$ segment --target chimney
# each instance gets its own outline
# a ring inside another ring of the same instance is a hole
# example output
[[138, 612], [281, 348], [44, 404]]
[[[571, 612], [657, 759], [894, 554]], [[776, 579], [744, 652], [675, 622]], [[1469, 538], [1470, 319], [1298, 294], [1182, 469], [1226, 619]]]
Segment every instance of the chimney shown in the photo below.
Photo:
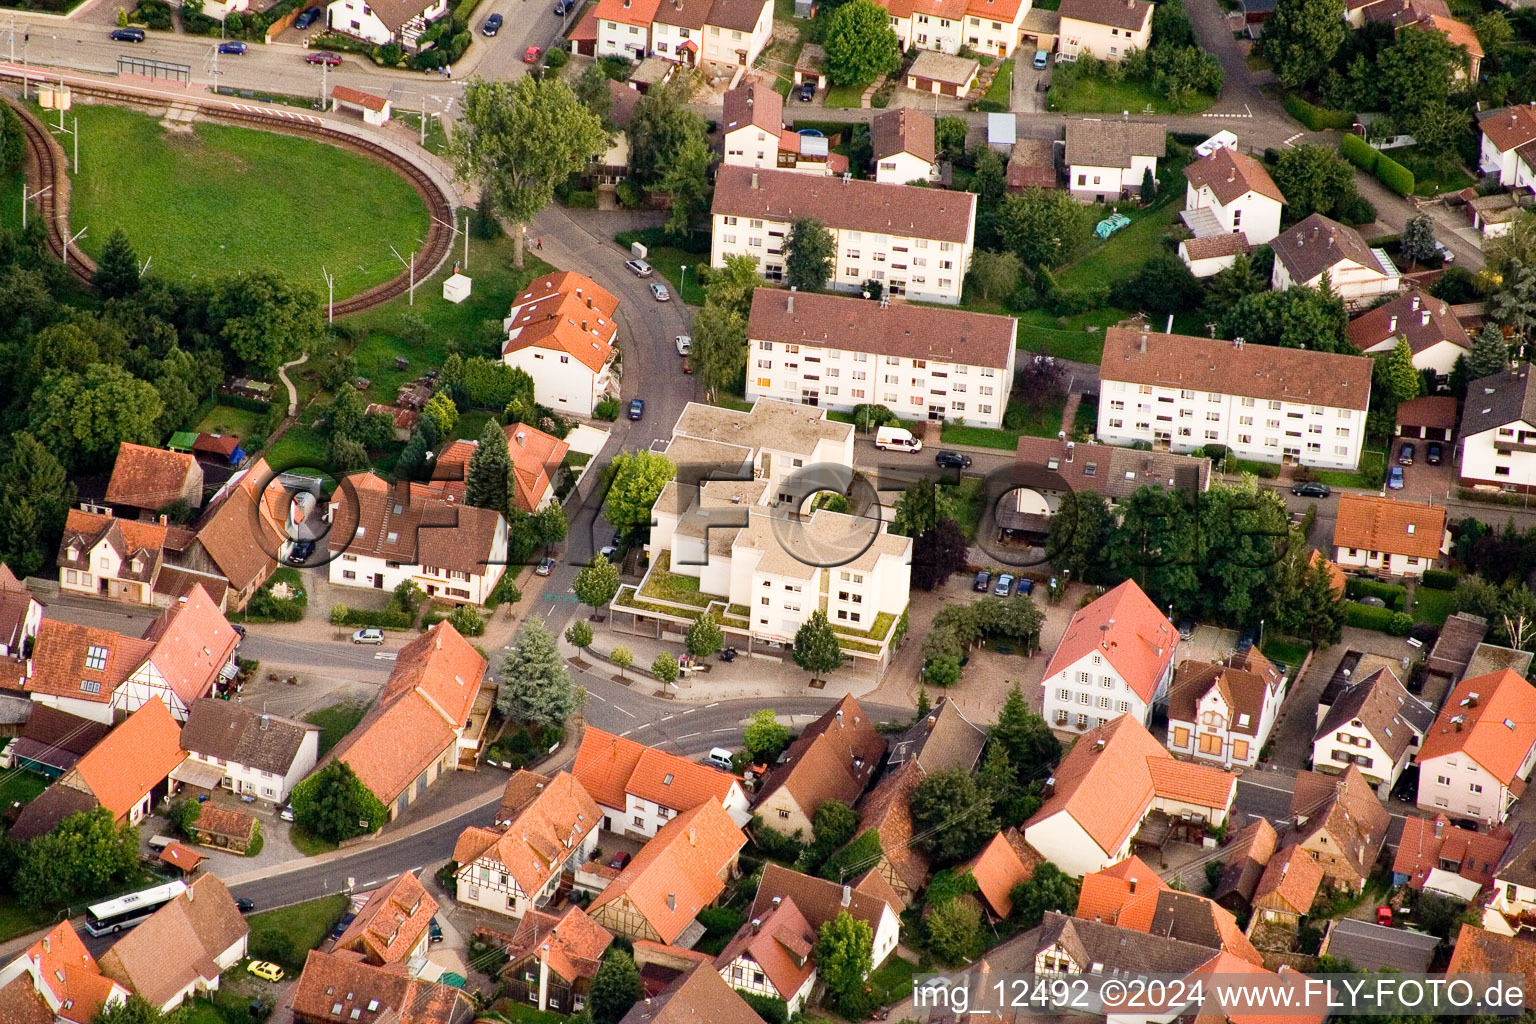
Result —
[[538, 1006], [541, 1010], [547, 1008], [548, 1003], [549, 961], [550, 946], [546, 943], [541, 950], [539, 970], [539, 993]]
[[1437, 817], [1434, 823], [1434, 836], [1437, 840], [1443, 838], [1444, 834], [1445, 818]]
[[930, 714], [926, 720], [926, 729], [931, 732], [936, 722], [936, 715]]
[[587, 332], [589, 329], [589, 322], [584, 319], [581, 323], [581, 329], [583, 333]]
[[1070, 464], [1073, 460], [1075, 452], [1075, 442], [1069, 441], [1067, 444], [1067, 449], [1066, 462]]
[[1235, 167], [1233, 168], [1229, 168], [1228, 182], [1231, 183], [1235, 181], [1236, 174], [1235, 173]]
[[1139, 337], [1138, 346], [1138, 350], [1141, 354], [1146, 352], [1147, 338], [1147, 334], [1143, 333]]
[[1093, 750], [1096, 752], [1102, 752], [1106, 746], [1106, 740], [1102, 738], [1096, 740], [1093, 746]]
[[842, 709], [838, 709], [835, 713], [835, 718], [839, 726], [841, 726], [843, 718], [843, 713]]
[[1243, 347], [1245, 339], [1240, 336], [1234, 338], [1233, 345], [1235, 349], [1240, 349]]
[[675, 893], [671, 893], [669, 892], [666, 897], [666, 903], [669, 911], [676, 911], [676, 900]]
[[1138, 878], [1134, 876], [1128, 880], [1129, 887], [1129, 891], [1131, 894], [1135, 894], [1138, 882]]
[[193, 902], [195, 895], [195, 887], [189, 885], [185, 891], [188, 903]]
[[786, 296], [786, 308], [787, 312], [792, 314], [794, 311], [794, 296], [792, 293]]
[[42, 941], [43, 952], [46, 954], [51, 951], [51, 940], [49, 936], [45, 936]]
[[696, 846], [696, 832], [694, 827], [690, 825], [688, 836], [689, 846]]
[[772, 899], [772, 906], [776, 908], [781, 904], [782, 900], [782, 896], [775, 895]]
[[[759, 189], [759, 176], [755, 171], [751, 176], [751, 188], [755, 190]], [[626, 0], [627, 4], [628, 0]]]
[[846, 884], [842, 888], [841, 906], [845, 908], [850, 906], [852, 887]]
[[1420, 305], [1420, 297], [1416, 294], [1411, 297], [1411, 304], [1410, 306], [1411, 310], [1418, 310]]
[[1454, 715], [1451, 720], [1455, 732], [1460, 733], [1462, 730], [1462, 726], [1465, 719], [1463, 715]]
[[758, 917], [751, 920], [751, 930], [752, 934], [758, 934], [760, 931], [761, 921]]
[[1388, 328], [1389, 334], [1396, 334], [1398, 319], [1395, 315], [1389, 317], [1389, 323]]

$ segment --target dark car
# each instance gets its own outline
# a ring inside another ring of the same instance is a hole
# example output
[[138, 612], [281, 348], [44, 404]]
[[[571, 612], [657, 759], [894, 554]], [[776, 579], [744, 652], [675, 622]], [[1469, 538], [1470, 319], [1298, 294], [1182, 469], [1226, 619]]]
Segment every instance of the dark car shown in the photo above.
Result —
[[1186, 616], [1180, 619], [1177, 628], [1180, 637], [1184, 640], [1188, 640], [1192, 638], [1196, 629], [1196, 622], [1192, 617]]
[[618, 870], [623, 870], [632, 859], [630, 853], [621, 851], [615, 854], [608, 863], [608, 867]]
[[145, 30], [138, 28], [120, 28], [113, 30], [110, 34], [110, 38], [115, 41], [142, 43], [146, 38]]
[[719, 659], [727, 663], [734, 662], [738, 654], [738, 649], [735, 647], [726, 647], [719, 653]]
[[1033, 579], [1022, 575], [1018, 580], [1015, 596], [1026, 596], [1031, 594], [1035, 584]]
[[429, 943], [435, 943], [444, 941], [444, 934], [442, 928], [434, 916], [429, 922]]
[[1292, 487], [1293, 496], [1303, 497], [1326, 498], [1330, 496], [1331, 490], [1328, 485], [1316, 482], [1305, 482]]
[[973, 590], [984, 593], [988, 591], [992, 576], [991, 571], [981, 570], [976, 575], [973, 584]]
[[255, 910], [255, 903], [251, 900], [247, 898], [235, 898], [234, 902], [237, 908], [240, 913], [248, 913]]
[[1411, 443], [1404, 443], [1400, 449], [1398, 459], [1399, 464], [1403, 466], [1408, 466], [1413, 464], [1416, 453], [1416, 447]]
[[1258, 642], [1259, 634], [1259, 627], [1255, 626], [1247, 626], [1241, 632], [1237, 645], [1238, 651], [1244, 651], [1252, 647]]
[[348, 912], [341, 918], [331, 932], [331, 939], [339, 939], [342, 935], [355, 919], [356, 913]]
[[628, 418], [632, 421], [637, 421], [641, 420], [644, 414], [645, 406], [644, 400], [636, 398], [631, 400], [628, 409]]
[[1442, 462], [1443, 454], [1443, 446], [1438, 442], [1431, 442], [1426, 443], [1426, 460], [1429, 465], [1438, 465]]
[[482, 35], [489, 37], [493, 37], [497, 35], [504, 22], [503, 14], [497, 13], [492, 13], [485, 21], [482, 26]]
[[218, 52], [221, 54], [244, 55], [248, 52], [248, 47], [246, 43], [241, 41], [231, 40], [222, 42], [218, 45]]
[[815, 83], [807, 82], [801, 86], [798, 96], [801, 102], [808, 102], [812, 100], [816, 91]]
[[338, 67], [342, 62], [341, 57], [334, 52], [326, 51], [318, 51], [305, 55], [305, 62], [312, 65], [324, 65], [328, 67]]
[[309, 7], [295, 20], [294, 27], [300, 30], [308, 29], [322, 14], [320, 7]]
[[577, 7], [578, 0], [557, 0], [553, 10], [557, 16], [565, 16]]
[[316, 542], [312, 540], [304, 540], [295, 543], [288, 556], [289, 563], [295, 565], [302, 565], [310, 558], [316, 547]]
[[960, 469], [969, 468], [972, 464], [972, 457], [960, 453], [941, 449], [935, 456], [936, 465], [945, 468], [955, 468]]

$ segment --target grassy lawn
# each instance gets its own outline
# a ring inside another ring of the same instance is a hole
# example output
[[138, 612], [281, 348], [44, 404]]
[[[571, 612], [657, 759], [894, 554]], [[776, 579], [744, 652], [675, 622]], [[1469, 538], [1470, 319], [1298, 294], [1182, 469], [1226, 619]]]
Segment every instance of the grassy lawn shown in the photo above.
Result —
[[47, 926], [53, 921], [56, 915], [53, 911], [43, 909], [37, 910], [28, 909], [18, 904], [14, 896], [8, 894], [0, 897], [0, 941], [8, 940]]
[[[265, 421], [265, 414], [249, 410], [222, 405], [215, 405], [211, 411], [193, 428], [196, 432], [229, 435], [244, 438], [256, 433]], [[286, 393], [282, 399], [286, 403]]]
[[1148, 210], [1133, 214], [1131, 224], [1102, 241], [1095, 241], [1087, 254], [1058, 272], [1057, 280], [1065, 290], [1102, 285], [1112, 286], [1132, 277], [1150, 258], [1162, 244], [1163, 236], [1178, 217], [1180, 204], [1173, 202], [1176, 190], [1168, 189], [1163, 194], [1163, 198]]
[[251, 915], [246, 919], [250, 928], [249, 949], [251, 958], [274, 961], [292, 973], [302, 970], [306, 953], [320, 944], [349, 907], [349, 897], [344, 894], [335, 894], [281, 909]]
[[1026, 351], [1045, 352], [1065, 359], [1096, 364], [1101, 361], [1105, 329], [1123, 318], [1124, 312], [1111, 308], [1106, 308], [1070, 317], [1057, 318], [1042, 310], [1030, 310], [1014, 314], [1018, 320], [1017, 347]]
[[290, 832], [290, 841], [294, 848], [307, 858], [338, 849], [338, 845], [314, 835], [300, 828], [294, 827]]
[[982, 101], [989, 101], [1002, 104], [1005, 108], [1011, 108], [1014, 61], [1010, 59], [1005, 59], [999, 64], [995, 75], [990, 85], [982, 97]]
[[327, 465], [326, 454], [326, 433], [305, 424], [303, 420], [305, 414], [301, 412], [301, 421], [295, 424], [265, 450], [264, 456], [273, 469], [280, 471], [303, 468], [323, 468]]
[[[441, 124], [441, 118], [428, 115], [424, 147], [433, 154], [442, 155], [446, 148], [447, 138]], [[393, 119], [411, 129], [415, 133], [419, 145], [421, 138], [421, 116], [418, 111], [404, 110], [394, 110]]]
[[1385, 151], [1383, 155], [1387, 156], [1408, 168], [1415, 176], [1414, 195], [1431, 196], [1450, 191], [1455, 191], [1474, 185], [1475, 181], [1467, 172], [1454, 152], [1433, 156], [1419, 152], [1415, 146]]
[[1298, 641], [1275, 637], [1266, 639], [1261, 648], [1262, 653], [1270, 660], [1288, 665], [1293, 669], [1297, 668], [1310, 649], [1306, 644]]
[[[627, 249], [633, 242], [639, 242], [647, 248], [647, 262], [669, 282], [675, 298], [680, 297], [686, 304], [698, 306], [704, 303], [704, 289], [698, 280], [696, 268], [709, 262], [708, 239], [704, 237], [701, 248], [698, 234], [688, 241], [687, 246], [680, 246], [677, 239], [666, 235], [659, 227], [640, 231], [622, 232], [615, 236], [615, 242]], [[685, 265], [692, 271], [684, 282], [682, 269]]]
[[1426, 622], [1436, 624], [1443, 624], [1450, 613], [1453, 591], [1438, 590], [1420, 586], [1415, 589], [1412, 617], [1415, 622]]
[[670, 554], [662, 551], [651, 569], [645, 587], [639, 592], [642, 598], [685, 604], [705, 608], [715, 598], [701, 593], [699, 578], [670, 572]]
[[941, 439], [945, 444], [968, 445], [1014, 451], [1020, 436], [1055, 437], [1060, 430], [1065, 406], [1065, 396], [1047, 404], [1026, 408], [1023, 426], [1018, 429], [952, 425], [946, 425], [942, 430]]
[[0, 810], [23, 806], [35, 799], [50, 784], [43, 776], [27, 770], [15, 769], [0, 776]]
[[360, 702], [350, 702], [337, 704], [312, 712], [304, 718], [306, 722], [320, 727], [321, 731], [318, 744], [318, 753], [321, 758], [359, 723], [366, 713], [368, 704]]
[[[363, 156], [303, 138], [200, 122], [189, 132], [167, 133], [152, 116], [113, 106], [86, 105], [71, 111], [79, 120], [83, 173], [74, 176], [70, 218], [75, 230], [90, 229], [79, 244], [96, 257], [115, 228], [126, 231], [141, 260], [153, 257], [156, 273], [184, 280], [215, 278], [255, 268], [271, 268], [319, 289], [323, 264], [335, 275], [337, 299], [394, 277], [401, 269], [389, 246], [405, 252], [418, 247], [430, 223], [424, 205], [403, 178]], [[346, 182], [346, 188], [316, 191], [325, 182]]]
[[1319, 481], [1334, 487], [1347, 487], [1380, 488], [1385, 476], [1385, 455], [1381, 452], [1368, 450], [1362, 453], [1360, 470], [1356, 472], [1329, 470], [1316, 471]]
[[913, 991], [913, 977], [917, 969], [915, 965], [899, 956], [890, 956], [880, 967], [869, 975], [868, 980], [876, 1005], [885, 1006], [910, 997]]
[[569, 1019], [552, 1012], [540, 1011], [533, 1007], [510, 999], [502, 999], [493, 1004], [493, 1009], [508, 1020], [525, 1024], [562, 1024]]
[[1058, 65], [1049, 92], [1049, 107], [1052, 111], [1068, 113], [1118, 113], [1129, 110], [1132, 115], [1148, 111], [1160, 114], [1193, 114], [1206, 109], [1215, 102], [1215, 97], [1202, 93], [1195, 94], [1178, 110], [1154, 90], [1150, 82], [1128, 80], [1112, 81], [1102, 75], [1091, 78], [1068, 71], [1069, 65]]
[[829, 84], [825, 93], [824, 106], [831, 108], [856, 109], [861, 107], [863, 93], [867, 86], [845, 86]]
[[207, 1000], [199, 998], [184, 1004], [179, 1020], [179, 1024], [227, 1024], [223, 1015], [217, 1007]]
[[973, 541], [984, 511], [986, 498], [985, 483], [982, 479], [974, 477], [965, 477], [957, 485], [941, 485], [939, 489], [955, 501], [958, 518], [957, 522], [968, 541]]

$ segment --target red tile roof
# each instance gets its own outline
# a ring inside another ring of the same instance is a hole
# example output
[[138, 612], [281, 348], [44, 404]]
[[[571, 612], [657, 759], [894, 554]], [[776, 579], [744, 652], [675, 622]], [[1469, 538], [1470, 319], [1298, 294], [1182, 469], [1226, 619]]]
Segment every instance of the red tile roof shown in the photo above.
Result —
[[601, 811], [574, 775], [561, 771], [551, 779], [522, 772], [513, 779], [527, 777], [544, 783], [534, 798], [522, 807], [506, 826], [495, 828], [472, 827], [461, 834], [455, 847], [454, 860], [465, 870], [482, 857], [497, 862], [510, 874], [524, 893], [537, 894], [601, 821]]
[[[510, 329], [520, 332], [504, 344], [503, 355], [531, 347], [561, 351], [573, 357], [595, 373], [601, 370], [611, 356], [616, 327], [613, 317], [619, 300], [586, 277], [568, 270], [537, 278], [513, 301]], [[602, 0], [599, 17], [610, 20], [627, 21], [600, 12], [612, 0]], [[636, 9], [649, 3], [654, 12], [655, 0], [639, 0]]]
[[[566, 442], [526, 424], [518, 423], [505, 427], [509, 453], [513, 464], [513, 496], [519, 508], [526, 512], [535, 511], [553, 486], [552, 481], [569, 450]], [[465, 493], [469, 462], [478, 447], [478, 441], [457, 439], [444, 450], [435, 461], [432, 479], [440, 489], [462, 501]]]
[[718, 215], [731, 215], [785, 222], [806, 217], [820, 218], [831, 229], [864, 231], [964, 243], [971, 234], [976, 209], [975, 195], [902, 185], [818, 177], [785, 170], [759, 170], [738, 166], [720, 166], [711, 212]]
[[281, 500], [276, 493], [281, 487], [268, 487], [275, 477], [265, 459], [257, 458], [236, 478], [223, 499], [205, 514], [198, 527], [197, 538], [219, 569], [237, 591], [242, 591], [266, 576], [276, 567], [276, 556], [286, 539], [284, 523], [278, 518]]
[[68, 920], [58, 924], [41, 939], [31, 945], [23, 954], [35, 966], [38, 979], [52, 993], [51, 1004], [59, 1006], [59, 1016], [79, 1024], [88, 1024], [108, 1001], [114, 998], [126, 998], [127, 992], [100, 972], [100, 968]]
[[1099, 871], [1083, 876], [1075, 917], [1116, 924], [1122, 911], [1133, 901], [1150, 899], [1155, 904], [1156, 894], [1169, 888], [1155, 871], [1137, 856], [1132, 855]]
[[1176, 630], [1167, 618], [1132, 580], [1127, 580], [1078, 611], [1072, 618], [1045, 671], [1045, 679], [1069, 668], [1091, 653], [1100, 653], [1143, 701], [1150, 701], [1161, 678], [1172, 662], [1178, 641]]
[[1456, 865], [1455, 871], [1462, 877], [1481, 885], [1489, 884], [1493, 879], [1493, 872], [1511, 842], [1507, 830], [1499, 829], [1495, 835], [1463, 829], [1450, 824], [1445, 814], [1436, 814], [1433, 819], [1416, 815], [1407, 815], [1393, 864], [1393, 873], [1407, 876], [1409, 888], [1422, 889], [1430, 871], [1441, 867], [1441, 861]]
[[1284, 204], [1285, 199], [1262, 163], [1254, 158], [1222, 146], [1206, 157], [1201, 158], [1186, 166], [1184, 173], [1190, 184], [1197, 189], [1208, 186], [1219, 203], [1227, 206], [1250, 191]]
[[[25, 685], [28, 693], [65, 697], [105, 704], [110, 703], [114, 691], [145, 662], [154, 648], [153, 642], [122, 635], [111, 630], [44, 618], [34, 641], [32, 672]], [[103, 667], [96, 667], [101, 651], [105, 651]]]
[[1350, 321], [1346, 332], [1352, 343], [1363, 351], [1387, 341], [1402, 338], [1408, 342], [1412, 354], [1416, 355], [1446, 341], [1464, 349], [1470, 349], [1468, 334], [1446, 302], [1429, 295], [1413, 285], [1400, 296]]
[[[200, 483], [202, 474], [193, 455], [121, 442], [105, 496], [107, 503], [129, 505], [144, 509], [159, 509], [182, 498], [188, 484], [188, 477], [194, 474]], [[191, 503], [194, 507], [201, 503], [201, 493]]]
[[675, 755], [588, 726], [571, 771], [593, 799], [603, 806], [624, 810], [628, 793], [676, 811], [688, 810], [702, 802], [713, 801], [723, 806], [738, 782], [735, 776]]
[[78, 762], [60, 785], [77, 776], [99, 804], [121, 819], [177, 766], [187, 757], [179, 744], [180, 728], [166, 707], [158, 698], [153, 697], [118, 726]]
[[1524, 975], [1526, 1002], [1536, 995], [1536, 985], [1531, 980], [1536, 977], [1536, 941], [1527, 936], [1508, 937], [1482, 929], [1474, 925], [1463, 923], [1457, 935], [1446, 971], [1447, 975], [1505, 973]]
[[189, 708], [194, 701], [209, 694], [222, 669], [234, 656], [240, 637], [201, 585], [194, 585], [184, 600], [165, 610], [146, 630], [143, 638], [155, 645], [148, 659], [177, 696]]
[[331, 1024], [374, 1024], [382, 1020], [389, 1024], [461, 1024], [474, 1019], [474, 1005], [468, 994], [457, 988], [408, 977], [402, 965], [383, 967], [366, 964], [356, 952], [326, 953], [311, 950], [290, 1001], [291, 1009], [300, 1019]]
[[103, 973], [134, 991], [155, 1006], [163, 1005], [192, 984], [216, 982], [221, 972], [216, 960], [245, 939], [250, 930], [222, 881], [216, 875], [206, 874], [119, 940], [100, 959]]
[[845, 696], [835, 706], [806, 728], [785, 753], [785, 760], [771, 771], [755, 801], [758, 806], [766, 801], [781, 787], [787, 789], [803, 813], [809, 818], [825, 800], [837, 799], [851, 805], [857, 802], [885, 751], [885, 742], [853, 696]]
[[408, 871], [374, 891], [347, 929], [336, 942], [334, 949], [351, 949], [363, 954], [368, 962], [380, 965], [403, 962], [420, 941], [439, 905], [426, 891], [415, 872]]
[[1519, 768], [1536, 740], [1536, 689], [1521, 676], [1506, 668], [1497, 672], [1463, 680], [1453, 689], [1416, 755], [1415, 762], [1421, 765], [1433, 758], [1463, 752], [1507, 787], [1516, 781]]
[[207, 855], [179, 842], [172, 842], [162, 850], [159, 858], [162, 863], [185, 874], [191, 874], [207, 859]]
[[1444, 540], [1446, 516], [1445, 507], [1368, 495], [1345, 493], [1340, 496], [1333, 540], [1334, 546], [1432, 559], [1439, 557]]
[[1479, 129], [1500, 152], [1506, 152], [1536, 140], [1536, 107], [1523, 104], [1489, 111], [1479, 117]]
[[331, 96], [333, 100], [364, 107], [375, 112], [382, 112], [390, 102], [383, 97], [368, 93], [345, 86], [339, 85], [332, 87]]
[[1029, 880], [1044, 858], [1027, 843], [1018, 829], [1011, 826], [996, 835], [962, 869], [970, 871], [978, 886], [979, 894], [991, 911], [1000, 918], [1007, 918], [1012, 911], [1011, 893], [1014, 886]]
[[780, 997], [786, 1000], [793, 998], [817, 967], [810, 958], [818, 936], [791, 899], [785, 899], [761, 917], [754, 917], [744, 924], [714, 961], [714, 967], [724, 975], [738, 958], [745, 957], [757, 964]]
[[778, 93], [755, 78], [748, 78], [724, 95], [721, 131], [727, 134], [747, 126], [755, 126], [770, 134], [778, 134], [783, 128], [783, 102]]

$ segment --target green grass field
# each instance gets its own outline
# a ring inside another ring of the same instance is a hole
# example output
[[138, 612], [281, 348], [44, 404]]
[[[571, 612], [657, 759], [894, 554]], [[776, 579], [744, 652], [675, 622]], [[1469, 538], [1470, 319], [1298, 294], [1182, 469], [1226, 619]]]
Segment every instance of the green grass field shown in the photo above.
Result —
[[1149, 106], [1155, 114], [1192, 114], [1205, 110], [1215, 102], [1215, 97], [1202, 93], [1193, 94], [1181, 109], [1177, 109], [1154, 90], [1149, 82], [1124, 79], [1115, 83], [1102, 75], [1091, 78], [1066, 70], [1071, 65], [1058, 65], [1048, 96], [1051, 111], [1067, 113], [1120, 113], [1127, 110], [1133, 115], [1145, 112]]
[[[689, 243], [691, 248], [680, 247], [672, 237], [666, 235], [659, 227], [637, 231], [622, 232], [615, 236], [615, 242], [626, 248], [637, 241], [647, 247], [646, 261], [670, 284], [674, 302], [679, 298], [688, 305], [700, 306], [704, 303], [705, 292], [695, 271], [698, 266], [710, 262], [707, 238], [700, 247], [697, 234]], [[688, 272], [684, 281], [682, 267], [688, 267]]]
[[856, 109], [861, 107], [863, 93], [867, 85], [852, 85], [846, 86], [829, 84], [824, 94], [824, 105], [829, 108]]
[[1014, 314], [1018, 320], [1017, 345], [1020, 349], [1037, 352], [1047, 352], [1060, 358], [1097, 364], [1102, 358], [1104, 330], [1119, 321], [1124, 315], [1119, 309], [1105, 308], [1071, 317], [1057, 318], [1042, 310], [1030, 310]]
[[321, 730], [318, 746], [318, 754], [321, 758], [361, 721], [367, 710], [367, 704], [360, 702], [349, 702], [329, 706], [311, 713], [304, 718], [308, 724], [319, 726]]
[[70, 216], [73, 230], [88, 229], [79, 245], [96, 257], [115, 228], [126, 231], [141, 260], [152, 258], [155, 273], [184, 280], [214, 278], [254, 268], [270, 268], [323, 292], [322, 265], [335, 276], [337, 299], [393, 278], [402, 268], [389, 246], [405, 253], [418, 247], [429, 223], [425, 207], [410, 185], [389, 169], [359, 155], [307, 139], [231, 126], [199, 123], [189, 132], [167, 133], [153, 117], [113, 106], [79, 106], [69, 115], [79, 117], [82, 172], [74, 176]]
[[1412, 617], [1415, 622], [1426, 622], [1436, 624], [1444, 624], [1450, 612], [1452, 600], [1454, 595], [1452, 591], [1440, 590], [1420, 586], [1415, 589]]
[[1013, 59], [1008, 59], [1001, 62], [992, 81], [982, 98], [983, 100], [1002, 104], [1006, 108], [1011, 107], [1014, 64]]
[[1085, 255], [1056, 273], [1058, 283], [1066, 290], [1099, 285], [1113, 286], [1134, 276], [1162, 244], [1162, 239], [1178, 216], [1180, 203], [1175, 203], [1169, 189], [1151, 209], [1130, 214], [1132, 223], [1104, 240], [1094, 239]]
[[9, 809], [26, 805], [42, 793], [49, 783], [43, 776], [30, 771], [16, 769], [5, 773], [4, 777], [0, 779], [0, 809]]
[[307, 952], [319, 945], [346, 910], [350, 900], [343, 894], [335, 894], [284, 908], [251, 915], [247, 919], [250, 929], [248, 946], [252, 958], [276, 962], [290, 972], [302, 970]]
[[265, 421], [265, 414], [249, 410], [222, 405], [215, 405], [194, 428], [197, 432], [222, 434], [245, 438], [258, 431]]

